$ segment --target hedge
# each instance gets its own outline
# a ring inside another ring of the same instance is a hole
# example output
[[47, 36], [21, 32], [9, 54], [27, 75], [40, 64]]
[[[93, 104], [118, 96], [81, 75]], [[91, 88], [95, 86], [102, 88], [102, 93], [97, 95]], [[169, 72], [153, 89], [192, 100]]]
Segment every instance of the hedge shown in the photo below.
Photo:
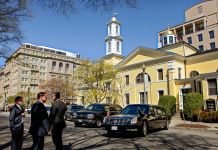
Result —
[[[203, 111], [197, 110], [199, 111], [194, 111], [193, 116], [193, 121], [197, 121], [209, 123], [218, 123], [218, 111], [214, 111], [206, 112], [208, 111]], [[199, 116], [199, 121], [198, 119]]]
[[168, 95], [164, 95], [166, 96], [162, 96], [160, 97], [158, 105], [162, 106], [165, 110], [167, 115], [172, 116], [174, 113], [175, 115], [176, 109], [176, 97], [174, 96]]
[[189, 93], [185, 96], [184, 107], [184, 114], [185, 118], [189, 120], [193, 120], [193, 112], [197, 110], [202, 110], [203, 106], [203, 98], [201, 94], [197, 93]]

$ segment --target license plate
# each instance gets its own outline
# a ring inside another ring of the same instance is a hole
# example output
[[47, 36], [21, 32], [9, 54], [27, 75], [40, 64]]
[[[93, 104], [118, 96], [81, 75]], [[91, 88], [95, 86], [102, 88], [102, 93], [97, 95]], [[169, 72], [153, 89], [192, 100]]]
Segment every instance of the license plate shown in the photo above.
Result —
[[82, 120], [80, 119], [78, 119], [78, 122], [82, 122]]
[[111, 126], [111, 130], [118, 130], [117, 126]]

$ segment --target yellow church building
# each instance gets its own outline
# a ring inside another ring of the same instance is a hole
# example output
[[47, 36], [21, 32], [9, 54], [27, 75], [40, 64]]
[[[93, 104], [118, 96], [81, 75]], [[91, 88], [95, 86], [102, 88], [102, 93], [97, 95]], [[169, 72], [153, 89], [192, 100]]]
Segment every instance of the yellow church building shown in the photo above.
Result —
[[[107, 62], [113, 64], [119, 71], [119, 75], [125, 84], [123, 95], [125, 105], [130, 104], [142, 103], [157, 104], [161, 95], [174, 95], [177, 99], [177, 110], [183, 109], [184, 97], [188, 92], [197, 92], [202, 94], [205, 100], [210, 99], [217, 100], [218, 74], [218, 49], [214, 49], [202, 52], [201, 52], [196, 48], [183, 41], [179, 42], [172, 42], [172, 38], [177, 38], [169, 36], [167, 40], [168, 44], [158, 49], [154, 49], [142, 47], [138, 47], [127, 56], [123, 58], [122, 55], [122, 39], [120, 35], [120, 24], [114, 15], [108, 25], [108, 35], [106, 39], [106, 55], [104, 58]], [[173, 32], [168, 30], [165, 34], [168, 35], [172, 35], [176, 36]], [[144, 95], [146, 90], [146, 98]]]

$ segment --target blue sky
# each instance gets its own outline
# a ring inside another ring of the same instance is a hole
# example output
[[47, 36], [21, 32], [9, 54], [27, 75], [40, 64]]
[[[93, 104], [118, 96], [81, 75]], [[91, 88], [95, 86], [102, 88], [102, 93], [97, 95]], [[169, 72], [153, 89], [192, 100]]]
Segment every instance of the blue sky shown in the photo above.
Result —
[[[105, 44], [104, 39], [107, 34], [107, 30], [106, 25], [112, 16], [112, 12], [98, 13], [83, 9], [80, 9], [78, 13], [73, 14], [68, 17], [61, 16], [50, 10], [46, 10], [38, 6], [34, 5], [32, 7], [33, 18], [22, 20], [21, 27], [24, 33], [24, 38], [22, 42], [28, 42], [36, 45], [40, 45], [71, 51], [75, 53], [80, 53], [82, 58], [97, 59], [105, 55]], [[168, 25], [173, 26], [184, 22], [184, 13], [186, 9], [204, 0], [139, 0], [139, 8], [135, 9], [131, 9], [124, 7], [114, 9], [114, 12], [118, 12], [117, 18], [122, 23], [121, 32], [123, 39], [124, 37], [123, 48], [123, 55], [125, 56], [138, 46], [141, 46], [153, 48], [157, 48], [157, 32], [168, 27]], [[10, 46], [15, 50], [19, 45], [17, 44]], [[0, 66], [3, 66], [4, 61], [0, 59]]]

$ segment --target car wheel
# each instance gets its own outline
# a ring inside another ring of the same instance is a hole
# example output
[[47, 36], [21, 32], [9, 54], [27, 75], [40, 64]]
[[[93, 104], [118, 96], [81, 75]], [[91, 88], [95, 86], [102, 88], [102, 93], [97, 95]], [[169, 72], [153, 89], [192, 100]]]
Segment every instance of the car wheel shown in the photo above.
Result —
[[82, 125], [82, 123], [80, 123], [74, 122], [76, 128], [77, 127], [81, 127]]
[[71, 123], [73, 120], [73, 115], [71, 113], [70, 118]]
[[97, 127], [101, 127], [102, 125], [102, 120], [101, 119], [97, 119], [95, 124], [96, 124]]
[[143, 122], [141, 129], [141, 135], [145, 137], [148, 133], [148, 127], [146, 122]]
[[165, 125], [164, 128], [166, 130], [170, 129], [169, 128], [169, 121], [167, 120]]

